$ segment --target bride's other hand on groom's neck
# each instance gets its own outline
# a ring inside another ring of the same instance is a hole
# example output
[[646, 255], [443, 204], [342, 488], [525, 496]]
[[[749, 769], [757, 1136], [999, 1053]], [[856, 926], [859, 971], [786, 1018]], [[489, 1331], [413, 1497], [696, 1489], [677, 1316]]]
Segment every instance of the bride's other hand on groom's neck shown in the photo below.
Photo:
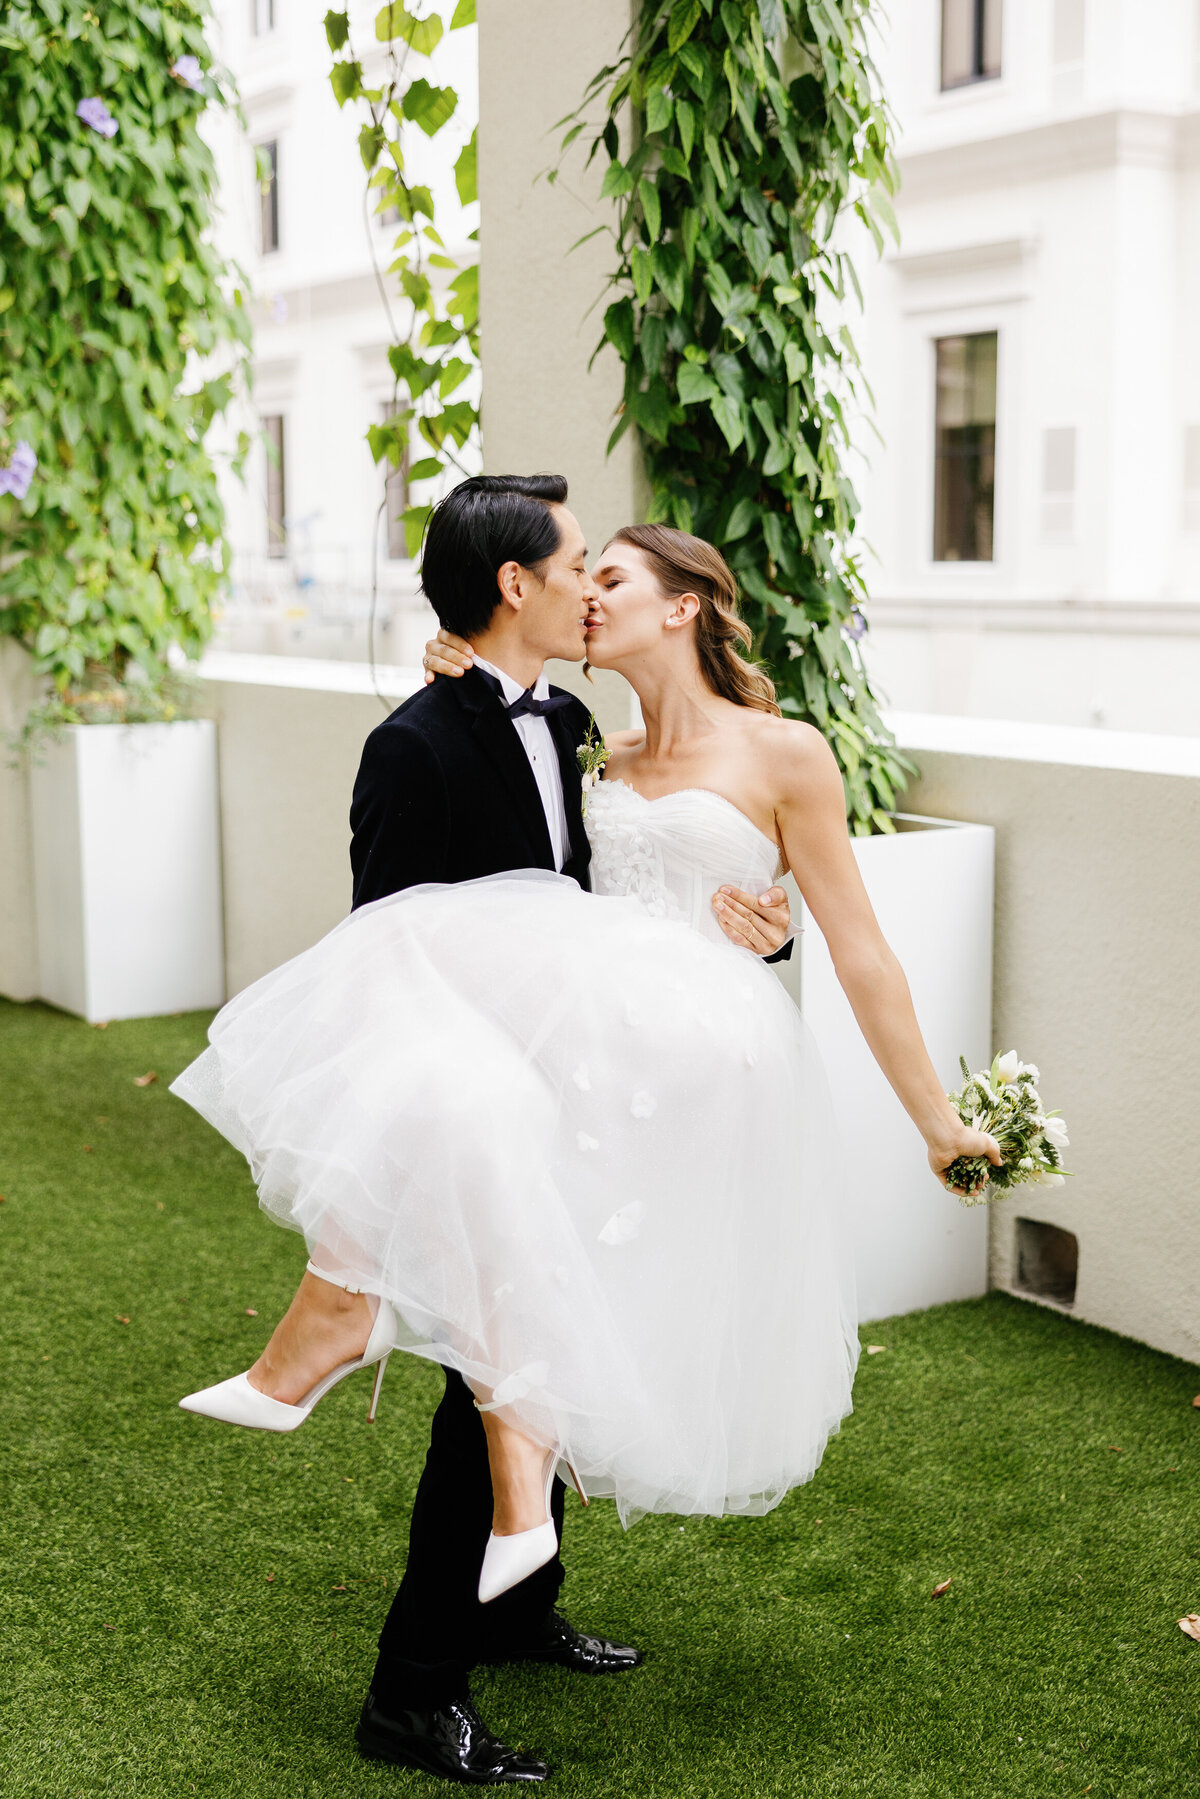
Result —
[[534, 686], [549, 658], [580, 662], [585, 654], [585, 629], [596, 587], [587, 567], [587, 549], [579, 523], [564, 504], [548, 507], [558, 532], [558, 546], [551, 554], [528, 568], [517, 561], [505, 561], [495, 573], [496, 602], [487, 623], [468, 640], [443, 627], [425, 650], [426, 685], [437, 675], [461, 676], [479, 657], [528, 687]]

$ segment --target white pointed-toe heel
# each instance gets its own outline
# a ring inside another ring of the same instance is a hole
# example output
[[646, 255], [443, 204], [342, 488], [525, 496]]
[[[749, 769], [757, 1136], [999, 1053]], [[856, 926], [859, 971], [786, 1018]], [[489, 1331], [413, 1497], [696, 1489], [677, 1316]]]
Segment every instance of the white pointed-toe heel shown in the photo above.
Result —
[[[551, 1508], [551, 1494], [561, 1452], [556, 1448], [547, 1454], [544, 1503], [547, 1521], [529, 1530], [501, 1537], [490, 1532], [485, 1550], [478, 1587], [478, 1597], [481, 1604], [490, 1602], [552, 1560], [558, 1549], [558, 1539]], [[584, 1506], [590, 1503], [571, 1464], [566, 1464], [573, 1483]]]
[[[342, 1379], [360, 1369], [375, 1366], [375, 1375], [367, 1421], [374, 1422], [383, 1376], [391, 1353], [399, 1337], [395, 1314], [387, 1301], [380, 1297], [371, 1332], [362, 1355], [339, 1365], [322, 1378], [297, 1404], [284, 1403], [251, 1386], [246, 1371], [178, 1401], [181, 1409], [240, 1426], [282, 1433], [294, 1431], [307, 1420], [318, 1402]], [[336, 1279], [309, 1263], [308, 1271], [351, 1292], [363, 1291]]]

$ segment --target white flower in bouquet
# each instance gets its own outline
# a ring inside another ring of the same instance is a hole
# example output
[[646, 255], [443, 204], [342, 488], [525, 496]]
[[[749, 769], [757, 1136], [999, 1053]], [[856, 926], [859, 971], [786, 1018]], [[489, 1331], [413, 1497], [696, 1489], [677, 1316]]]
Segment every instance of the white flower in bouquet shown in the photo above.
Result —
[[1061, 1168], [1061, 1150], [1069, 1144], [1065, 1122], [1058, 1114], [1047, 1115], [1036, 1086], [1041, 1074], [1036, 1065], [1022, 1063], [1015, 1050], [997, 1056], [989, 1069], [972, 1074], [964, 1058], [959, 1058], [964, 1080], [961, 1090], [948, 1096], [960, 1118], [974, 1129], [993, 1136], [1005, 1159], [997, 1168], [985, 1157], [959, 1157], [943, 1173], [948, 1186], [959, 1190], [963, 1204], [981, 1203], [1025, 1182], [1057, 1188], [1065, 1184], [1066, 1171]]

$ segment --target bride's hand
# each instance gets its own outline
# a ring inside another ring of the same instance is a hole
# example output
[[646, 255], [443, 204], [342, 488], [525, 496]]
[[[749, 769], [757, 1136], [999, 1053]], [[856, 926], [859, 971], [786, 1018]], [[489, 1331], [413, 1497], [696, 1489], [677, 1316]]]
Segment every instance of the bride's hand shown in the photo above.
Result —
[[435, 639], [426, 644], [423, 664], [425, 671], [425, 685], [430, 684], [436, 675], [459, 677], [473, 666], [474, 658], [471, 644], [441, 627]]
[[783, 946], [790, 928], [790, 908], [785, 889], [773, 887], [759, 897], [724, 886], [713, 896], [713, 906], [722, 929], [730, 940], [740, 947], [747, 947], [760, 956], [772, 955]]
[[937, 1141], [929, 1146], [928, 1157], [930, 1167], [942, 1185], [957, 1196], [965, 1197], [966, 1189], [947, 1185], [944, 1173], [958, 1157], [985, 1157], [995, 1166], [1003, 1165], [1004, 1157], [995, 1137], [955, 1121]]

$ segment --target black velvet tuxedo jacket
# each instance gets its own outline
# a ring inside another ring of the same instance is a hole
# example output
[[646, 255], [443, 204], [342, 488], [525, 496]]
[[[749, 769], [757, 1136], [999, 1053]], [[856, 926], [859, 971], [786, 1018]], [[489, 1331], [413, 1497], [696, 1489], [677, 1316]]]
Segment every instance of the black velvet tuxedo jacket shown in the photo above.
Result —
[[[556, 869], [543, 806], [527, 753], [502, 701], [478, 672], [470, 670], [460, 678], [440, 677], [404, 702], [366, 739], [350, 812], [354, 908], [423, 882], [454, 883], [525, 868]], [[584, 830], [577, 750], [586, 737], [591, 715], [579, 699], [546, 715], [558, 757], [569, 836], [569, 858], [562, 871], [587, 888], [590, 847]]]

